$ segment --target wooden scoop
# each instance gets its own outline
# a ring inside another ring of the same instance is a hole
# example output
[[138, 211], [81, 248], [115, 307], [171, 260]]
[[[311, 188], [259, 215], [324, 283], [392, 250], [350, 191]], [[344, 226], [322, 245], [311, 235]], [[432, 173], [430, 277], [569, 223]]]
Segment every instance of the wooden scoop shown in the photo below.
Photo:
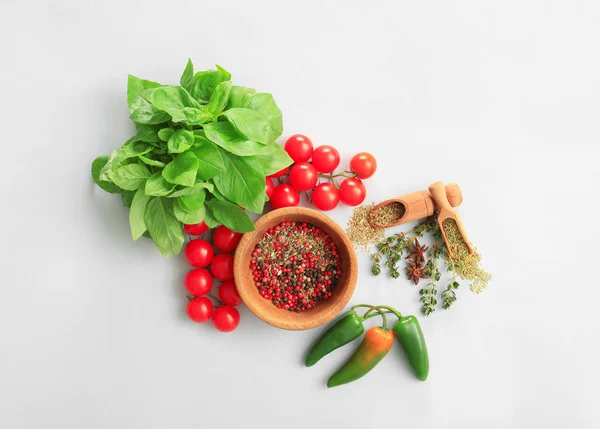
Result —
[[[435, 203], [428, 191], [423, 190], [399, 197], [386, 200], [378, 204], [372, 208], [367, 219], [371, 227], [379, 229], [392, 227], [427, 217], [433, 215], [435, 211]], [[400, 217], [393, 222], [385, 225], [375, 223], [371, 215], [381, 208], [392, 203], [397, 203], [401, 205], [403, 212]], [[451, 206], [456, 207], [462, 203], [462, 193], [458, 184], [448, 184], [445, 188], [445, 195]]]
[[437, 221], [450, 256], [454, 259], [456, 258], [452, 251], [451, 247], [448, 241], [443, 225], [444, 220], [449, 219], [455, 220], [462, 238], [467, 246], [470, 255], [473, 255], [473, 249], [467, 237], [461, 220], [459, 216], [453, 208], [448, 200], [443, 183], [441, 182], [435, 182], [429, 186], [429, 192], [437, 207], [438, 211]]

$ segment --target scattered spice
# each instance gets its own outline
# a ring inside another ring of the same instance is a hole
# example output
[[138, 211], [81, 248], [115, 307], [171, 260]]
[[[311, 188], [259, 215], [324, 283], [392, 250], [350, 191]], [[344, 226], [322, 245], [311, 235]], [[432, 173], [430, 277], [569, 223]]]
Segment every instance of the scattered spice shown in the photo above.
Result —
[[255, 284], [261, 295], [279, 308], [291, 311], [302, 312], [314, 308], [319, 302], [330, 298], [342, 274], [340, 258], [336, 244], [331, 237], [321, 229], [305, 222], [294, 222], [288, 221], [267, 230], [253, 251], [250, 266], [253, 273]]
[[394, 223], [401, 219], [404, 215], [406, 211], [405, 207], [402, 203], [398, 202], [392, 202], [378, 209], [370, 212], [369, 215], [372, 223], [376, 225], [382, 226], [386, 226]]
[[458, 225], [454, 219], [448, 218], [443, 221], [443, 227], [455, 259], [453, 259], [447, 255], [445, 257], [446, 262], [450, 270], [463, 279], [472, 281], [470, 287], [473, 292], [480, 293], [485, 289], [492, 276], [482, 269], [479, 265], [481, 257], [476, 250], [469, 256], [469, 250], [460, 232]]
[[369, 224], [368, 219], [369, 214], [374, 206], [373, 203], [369, 205], [362, 205], [355, 208], [348, 223], [346, 231], [349, 238], [356, 249], [365, 252], [369, 252], [374, 245], [384, 239], [386, 238], [383, 230], [378, 228], [374, 228]]
[[[459, 232], [458, 227], [453, 219], [446, 219], [443, 226], [456, 259], [452, 259], [443, 240], [442, 235], [437, 223], [437, 213], [422, 220], [413, 228], [405, 232], [400, 232], [382, 239], [375, 244], [376, 251], [370, 255], [373, 262], [372, 271], [375, 276], [381, 274], [383, 264], [387, 267], [392, 278], [398, 278], [400, 274], [399, 265], [404, 255], [408, 263], [405, 269], [407, 278], [417, 285], [421, 279], [429, 279], [428, 284], [419, 290], [422, 314], [428, 315], [436, 310], [438, 293], [437, 284], [441, 278], [439, 263], [440, 257], [445, 263], [445, 269], [453, 275], [447, 286], [441, 293], [441, 305], [443, 309], [448, 309], [457, 300], [456, 291], [459, 287], [458, 277], [471, 282], [470, 289], [478, 294], [486, 287], [491, 275], [483, 270], [479, 265], [481, 257], [476, 251], [473, 255], [468, 255], [468, 248]], [[418, 240], [427, 233], [431, 234], [433, 241], [432, 247], [421, 245]], [[358, 212], [365, 216], [369, 216], [370, 205], [368, 210]], [[361, 224], [361, 219], [354, 219], [354, 223]]]

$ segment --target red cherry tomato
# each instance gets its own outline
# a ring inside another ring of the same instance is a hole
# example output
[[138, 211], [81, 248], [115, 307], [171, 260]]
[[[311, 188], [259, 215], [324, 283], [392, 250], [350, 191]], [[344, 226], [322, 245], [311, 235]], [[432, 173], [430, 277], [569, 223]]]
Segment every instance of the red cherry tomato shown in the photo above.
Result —
[[211, 263], [210, 268], [213, 276], [217, 279], [221, 281], [229, 280], [233, 279], [233, 267], [234, 255], [227, 253], [220, 253], [222, 254], [215, 255]]
[[323, 211], [328, 211], [334, 209], [338, 205], [340, 198], [339, 191], [333, 184], [329, 183], [322, 183], [315, 188], [312, 193], [312, 201], [314, 206]]
[[318, 173], [316, 169], [309, 162], [304, 162], [294, 164], [290, 171], [290, 183], [296, 190], [300, 191], [304, 191], [311, 190], [316, 184], [318, 180]]
[[184, 231], [190, 235], [200, 235], [207, 231], [208, 227], [204, 221], [201, 222], [197, 224], [188, 224], [184, 225]]
[[315, 149], [312, 155], [312, 164], [318, 172], [323, 173], [330, 173], [334, 171], [339, 165], [340, 161], [340, 155], [338, 151], [333, 147], [328, 145], [322, 145]]
[[288, 171], [289, 170], [289, 166], [287, 166], [279, 171], [268, 176], [266, 177], [271, 178], [276, 178], [284, 176]]
[[232, 231], [224, 225], [222, 225], [215, 229], [212, 239], [214, 246], [218, 249], [225, 252], [233, 252], [236, 248], [243, 234], [236, 232]]
[[360, 152], [353, 156], [350, 162], [350, 169], [357, 174], [358, 178], [362, 179], [366, 179], [372, 176], [375, 172], [377, 168], [377, 163], [375, 158], [372, 154], [365, 152]]
[[267, 177], [266, 180], [266, 191], [265, 191], [268, 198], [271, 199], [273, 192], [275, 187], [272, 180], [271, 179]]
[[190, 265], [197, 267], [204, 267], [209, 265], [214, 255], [214, 251], [212, 245], [208, 241], [201, 239], [193, 239], [186, 245], [184, 253], [187, 260]]
[[209, 320], [213, 314], [213, 303], [209, 298], [205, 297], [198, 297], [189, 301], [187, 305], [186, 310], [188, 317], [193, 321], [199, 323], [203, 323]]
[[229, 280], [223, 282], [219, 288], [219, 298], [224, 304], [232, 306], [236, 306], [242, 303], [242, 300], [239, 294], [235, 284], [233, 280]]
[[188, 272], [184, 280], [184, 285], [187, 291], [192, 295], [197, 296], [201, 296], [205, 295], [209, 293], [212, 287], [213, 281], [213, 277], [207, 269], [203, 268], [195, 268]]
[[296, 134], [291, 136], [286, 142], [284, 148], [290, 157], [296, 162], [303, 162], [308, 161], [311, 157], [313, 150], [313, 145], [310, 139], [305, 136], [300, 134]]
[[214, 312], [212, 316], [212, 322], [216, 329], [222, 332], [230, 332], [234, 330], [238, 327], [240, 319], [240, 315], [237, 309], [231, 306], [225, 305], [217, 308]]
[[354, 178], [347, 178], [341, 183], [340, 188], [340, 198], [341, 202], [349, 206], [356, 206], [360, 204], [365, 200], [366, 196], [366, 189], [364, 185], [360, 179]]
[[300, 201], [300, 197], [298, 193], [291, 185], [287, 184], [282, 184], [275, 187], [272, 197], [270, 201], [273, 208], [276, 209], [293, 206], [298, 206]]

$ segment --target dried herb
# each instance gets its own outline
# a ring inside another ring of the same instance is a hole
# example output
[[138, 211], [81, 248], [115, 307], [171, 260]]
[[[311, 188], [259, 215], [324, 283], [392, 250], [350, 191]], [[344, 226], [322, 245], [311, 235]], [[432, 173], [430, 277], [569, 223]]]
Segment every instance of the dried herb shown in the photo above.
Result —
[[373, 274], [378, 275], [381, 271], [381, 263], [386, 259], [385, 265], [389, 268], [391, 277], [395, 278], [399, 277], [398, 264], [402, 259], [403, 253], [412, 242], [434, 228], [436, 228], [435, 219], [431, 217], [422, 221], [412, 229], [406, 232], [401, 232], [393, 235], [379, 242], [376, 246], [377, 252], [371, 255], [373, 263], [372, 270]]
[[376, 225], [382, 226], [386, 226], [394, 223], [401, 219], [404, 215], [406, 211], [405, 207], [402, 203], [398, 202], [393, 202], [384, 206], [383, 206], [376, 210], [370, 212], [369, 215], [372, 223]]
[[363, 205], [355, 208], [348, 223], [346, 232], [347, 232], [349, 238], [356, 248], [364, 252], [370, 252], [373, 246], [380, 241], [385, 239], [385, 235], [383, 230], [378, 228], [373, 228], [368, 221], [368, 216], [374, 205]]
[[473, 292], [480, 293], [485, 289], [492, 276], [482, 269], [479, 265], [481, 258], [480, 254], [476, 251], [470, 255], [466, 244], [454, 219], [446, 219], [443, 223], [443, 227], [455, 258], [454, 261], [448, 254], [445, 259], [448, 269], [463, 279], [472, 281], [470, 288]]
[[[441, 278], [439, 264], [440, 258], [444, 261], [446, 270], [453, 276], [441, 294], [441, 307], [448, 310], [457, 299], [456, 292], [460, 285], [457, 278], [471, 281], [470, 289], [478, 294], [486, 287], [491, 275], [483, 270], [479, 265], [482, 256], [476, 252], [472, 255], [468, 255], [468, 248], [462, 237], [454, 220], [448, 219], [444, 222], [443, 226], [456, 259], [451, 258], [442, 237], [435, 214], [423, 220], [410, 230], [406, 232], [400, 232], [384, 239], [376, 244], [376, 252], [372, 253], [371, 258], [373, 262], [372, 271], [374, 275], [380, 275], [382, 264], [388, 267], [391, 277], [397, 278], [401, 275], [398, 266], [404, 255], [408, 262], [406, 273], [408, 279], [419, 285], [419, 279], [429, 279], [428, 284], [419, 290], [421, 310], [424, 315], [428, 315], [435, 311], [438, 303], [438, 291], [437, 284]], [[426, 233], [430, 233], [434, 243], [430, 248], [419, 243], [418, 238], [423, 237]]]

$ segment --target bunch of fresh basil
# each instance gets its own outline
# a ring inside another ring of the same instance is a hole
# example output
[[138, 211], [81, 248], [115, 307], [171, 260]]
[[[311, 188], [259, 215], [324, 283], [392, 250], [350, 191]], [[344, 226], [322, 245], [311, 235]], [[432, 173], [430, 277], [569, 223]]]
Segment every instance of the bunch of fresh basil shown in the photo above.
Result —
[[194, 224], [204, 220], [210, 228], [222, 224], [237, 232], [247, 232], [254, 229], [252, 221], [245, 210], [260, 214], [267, 199], [265, 192], [265, 177], [291, 164], [292, 160], [275, 140], [283, 133], [282, 114], [270, 93], [257, 93], [254, 89], [232, 85], [230, 73], [222, 68], [194, 73], [192, 61], [188, 61], [180, 81], [180, 86], [163, 85], [130, 75], [128, 79], [127, 98], [131, 118], [135, 124], [138, 133], [109, 155], [96, 158], [92, 164], [92, 176], [97, 185], [109, 193], [121, 194], [123, 203], [130, 208], [129, 217], [132, 236], [135, 241], [143, 235], [152, 238], [164, 257], [180, 252], [184, 242], [182, 224]]

